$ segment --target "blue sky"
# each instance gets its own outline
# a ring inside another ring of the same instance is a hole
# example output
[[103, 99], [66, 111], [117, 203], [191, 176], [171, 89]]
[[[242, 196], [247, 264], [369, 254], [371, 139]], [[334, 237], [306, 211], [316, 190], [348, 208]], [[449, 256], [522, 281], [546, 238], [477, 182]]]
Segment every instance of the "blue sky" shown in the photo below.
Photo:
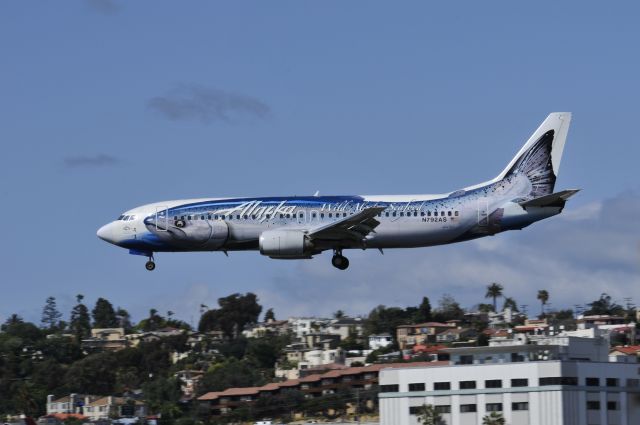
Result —
[[[279, 317], [294, 314], [328, 314], [340, 308], [352, 314], [365, 314], [375, 305], [415, 305], [424, 294], [435, 300], [449, 292], [466, 307], [482, 301], [486, 284], [498, 280], [520, 304], [536, 305], [535, 292], [543, 288], [550, 291], [553, 308], [585, 303], [608, 291], [620, 303], [627, 296], [640, 303], [640, 194], [637, 133], [640, 63], [637, 46], [639, 6], [631, 2], [604, 7], [600, 2], [364, 2], [198, 2], [81, 0], [60, 2], [10, 1], [0, 3], [0, 142], [0, 192], [4, 221], [0, 251], [0, 319], [14, 312], [36, 321], [46, 297], [53, 294], [66, 314], [79, 292], [92, 304], [99, 295], [129, 310], [138, 321], [152, 308], [175, 311], [184, 320], [197, 322], [198, 306], [234, 292], [254, 291]], [[349, 271], [333, 270], [328, 253], [304, 262], [273, 262], [254, 253], [159, 254], [155, 273], [144, 271], [143, 260], [96, 239], [95, 229], [133, 206], [160, 200], [207, 196], [314, 194], [371, 194], [440, 193], [495, 177], [549, 112], [566, 110], [575, 113], [556, 188], [584, 188], [561, 216], [522, 231], [458, 245], [384, 253], [355, 251]], [[186, 106], [180, 99], [196, 99]]]

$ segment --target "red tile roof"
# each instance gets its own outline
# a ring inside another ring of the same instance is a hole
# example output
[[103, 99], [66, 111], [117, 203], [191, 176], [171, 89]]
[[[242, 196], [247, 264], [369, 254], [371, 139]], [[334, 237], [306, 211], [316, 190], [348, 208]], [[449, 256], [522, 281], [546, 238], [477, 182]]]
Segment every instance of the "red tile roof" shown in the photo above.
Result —
[[616, 346], [611, 349], [610, 352], [617, 351], [623, 353], [627, 355], [636, 355], [640, 353], [640, 345], [632, 345], [628, 346]]
[[335, 370], [322, 374], [315, 374], [300, 379], [283, 381], [285, 382], [267, 384], [263, 387], [231, 388], [221, 392], [209, 392], [198, 398], [201, 401], [209, 401], [228, 396], [239, 396], [256, 395], [263, 391], [273, 391], [279, 388], [286, 387], [295, 387], [301, 383], [310, 382], [317, 382], [324, 378], [335, 378], [346, 375], [351, 375], [370, 372], [378, 372], [383, 369], [390, 368], [423, 367], [427, 367], [448, 365], [449, 361], [437, 361], [435, 362], [392, 363], [374, 364], [362, 367], [353, 367], [340, 370]]

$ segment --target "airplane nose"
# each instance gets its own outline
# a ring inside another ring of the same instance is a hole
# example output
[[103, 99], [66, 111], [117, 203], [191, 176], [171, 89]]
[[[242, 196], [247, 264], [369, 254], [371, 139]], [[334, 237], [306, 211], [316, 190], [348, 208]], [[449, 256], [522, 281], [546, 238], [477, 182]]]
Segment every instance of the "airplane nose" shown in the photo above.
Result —
[[103, 240], [110, 243], [115, 244], [115, 237], [113, 225], [112, 223], [109, 223], [105, 225], [98, 229], [97, 234], [98, 237]]

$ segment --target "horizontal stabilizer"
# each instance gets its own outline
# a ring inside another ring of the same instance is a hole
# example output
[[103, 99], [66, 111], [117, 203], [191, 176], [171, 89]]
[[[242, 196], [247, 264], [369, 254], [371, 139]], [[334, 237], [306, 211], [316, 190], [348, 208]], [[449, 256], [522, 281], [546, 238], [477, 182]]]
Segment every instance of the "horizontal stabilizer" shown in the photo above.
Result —
[[581, 189], [572, 189], [568, 190], [565, 190], [551, 194], [529, 200], [528, 201], [520, 202], [520, 205], [524, 207], [539, 207], [558, 206], [562, 207], [568, 198], [576, 194]]

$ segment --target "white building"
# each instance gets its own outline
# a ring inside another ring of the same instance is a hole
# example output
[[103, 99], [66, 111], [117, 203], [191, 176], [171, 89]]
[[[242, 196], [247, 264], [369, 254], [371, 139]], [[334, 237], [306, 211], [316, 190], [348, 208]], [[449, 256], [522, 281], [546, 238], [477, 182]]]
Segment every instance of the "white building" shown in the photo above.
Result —
[[386, 347], [392, 343], [394, 338], [389, 334], [383, 334], [379, 335], [371, 335], [368, 337], [369, 349], [374, 350]]
[[449, 349], [451, 360], [449, 366], [438, 366], [382, 370], [380, 376], [380, 409], [381, 425], [418, 425], [416, 410], [424, 403], [434, 405], [447, 425], [480, 425], [484, 416], [494, 411], [502, 413], [508, 425], [629, 425], [640, 424], [640, 371], [637, 364], [608, 362], [608, 347], [604, 338], [583, 338], [558, 336], [546, 338], [531, 338], [521, 337], [510, 343], [503, 341], [492, 346]]

